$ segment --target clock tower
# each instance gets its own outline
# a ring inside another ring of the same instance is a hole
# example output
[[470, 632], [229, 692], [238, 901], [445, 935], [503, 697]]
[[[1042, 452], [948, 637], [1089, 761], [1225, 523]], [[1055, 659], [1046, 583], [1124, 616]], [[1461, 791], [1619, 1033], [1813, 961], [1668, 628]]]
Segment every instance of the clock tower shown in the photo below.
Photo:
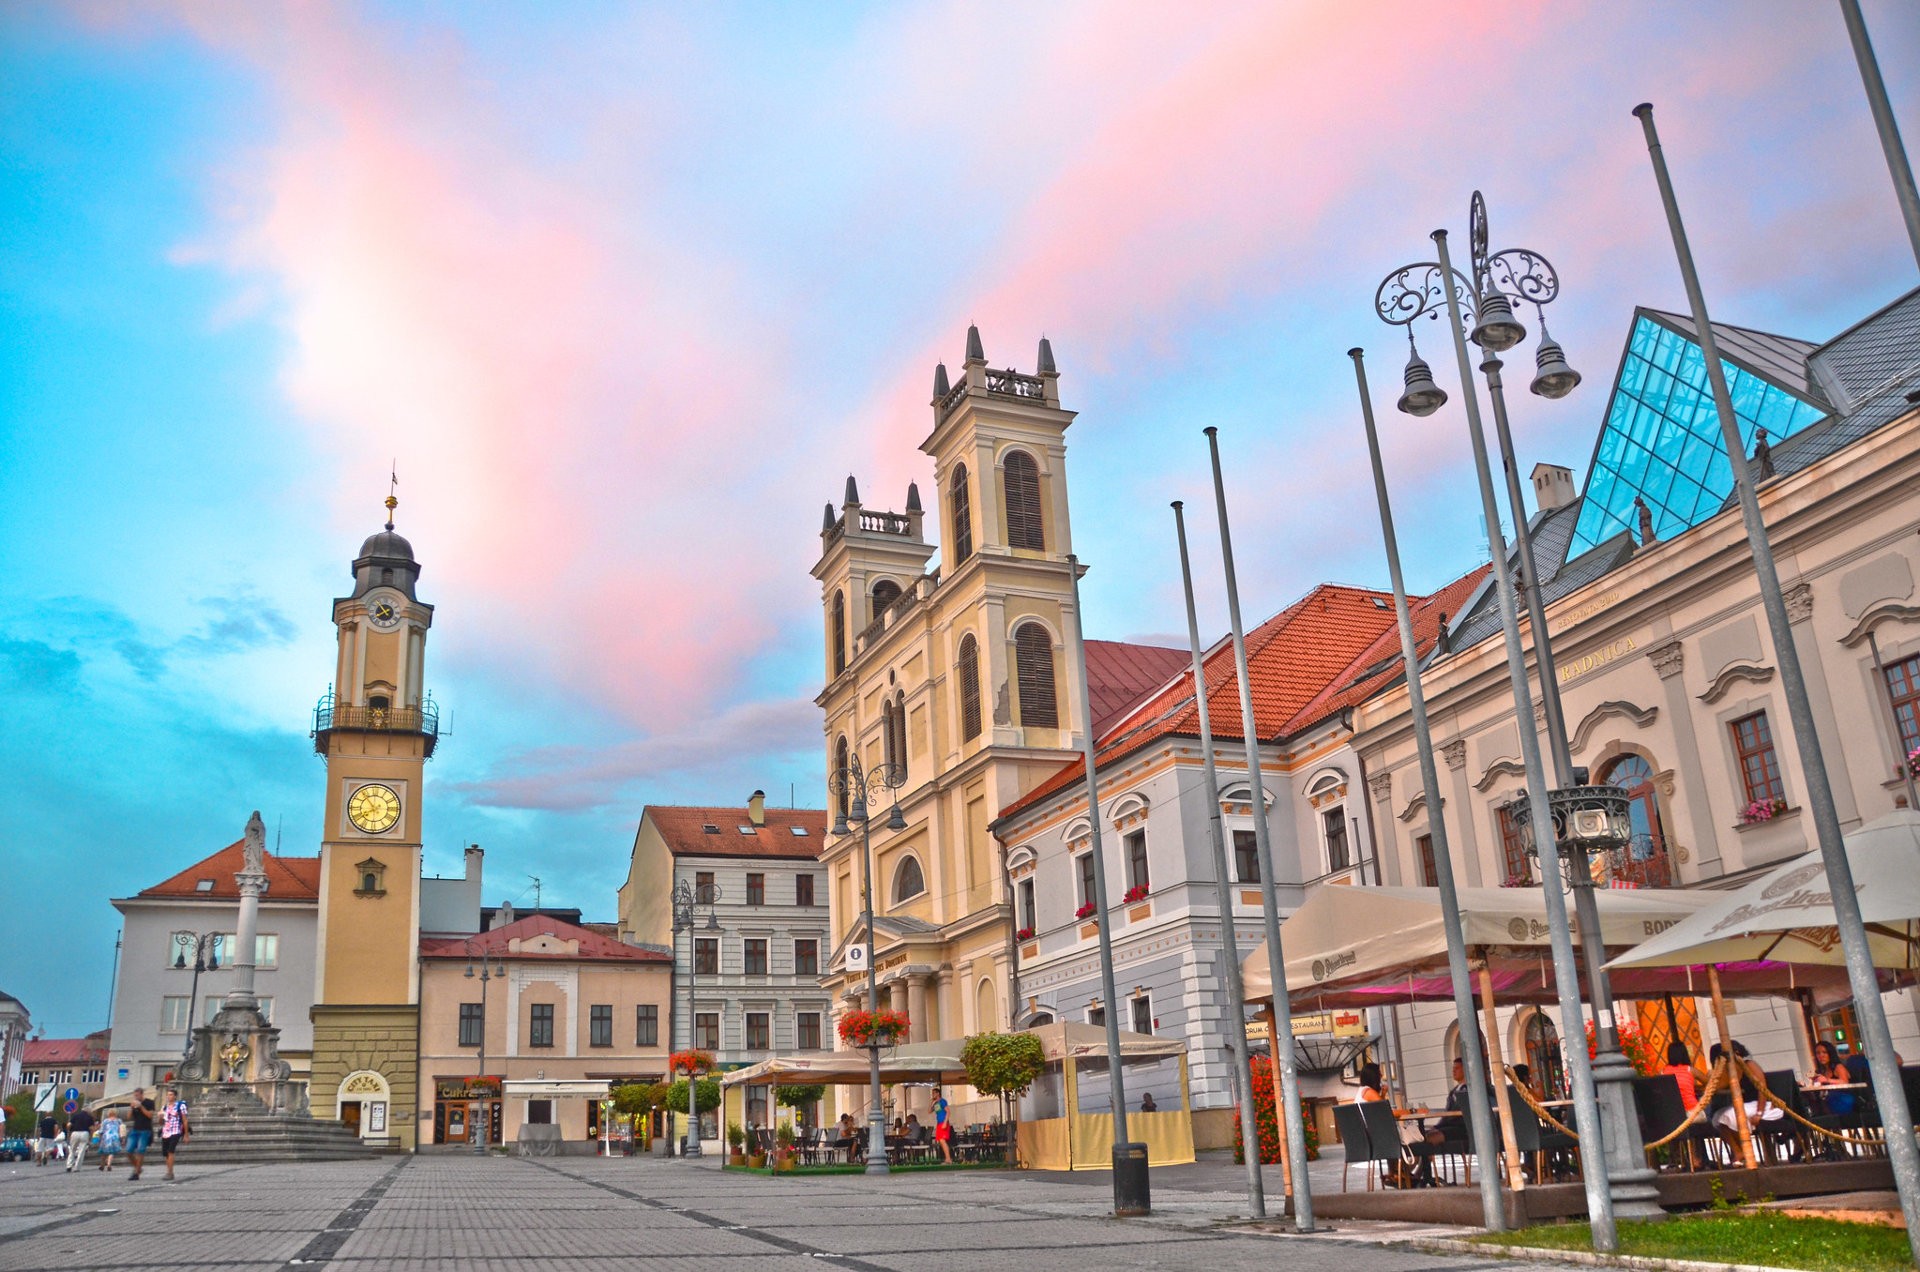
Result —
[[333, 688], [315, 710], [312, 737], [326, 767], [310, 1107], [315, 1118], [346, 1122], [366, 1138], [414, 1146], [417, 1100], [419, 893], [423, 768], [438, 743], [438, 709], [424, 687], [424, 647], [434, 610], [416, 596], [419, 565], [407, 540], [394, 531], [390, 495], [386, 528], [365, 540], [353, 565], [353, 588], [332, 604], [338, 643]]

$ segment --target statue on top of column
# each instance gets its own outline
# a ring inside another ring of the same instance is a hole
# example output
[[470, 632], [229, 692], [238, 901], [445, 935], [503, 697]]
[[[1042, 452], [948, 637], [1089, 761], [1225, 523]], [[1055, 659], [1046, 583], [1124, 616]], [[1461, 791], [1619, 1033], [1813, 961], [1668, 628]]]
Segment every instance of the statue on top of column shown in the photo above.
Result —
[[264, 824], [259, 811], [255, 810], [247, 823], [243, 851], [243, 873], [261, 875], [265, 873], [264, 859], [265, 847]]

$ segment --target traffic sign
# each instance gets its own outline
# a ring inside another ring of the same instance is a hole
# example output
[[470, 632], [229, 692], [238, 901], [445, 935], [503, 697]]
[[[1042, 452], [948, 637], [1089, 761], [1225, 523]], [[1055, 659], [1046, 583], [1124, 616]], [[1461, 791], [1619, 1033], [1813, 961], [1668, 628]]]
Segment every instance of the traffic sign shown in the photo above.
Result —
[[869, 962], [870, 952], [870, 947], [864, 944], [857, 944], [846, 948], [844, 964], [846, 971], [850, 973], [858, 973], [866, 971]]
[[70, 1099], [64, 1102], [64, 1112], [70, 1115], [74, 1114], [78, 1108], [78, 1103], [74, 1100]]
[[76, 1087], [70, 1087], [65, 1090], [63, 1098], [67, 1101], [76, 1103], [80, 1098], [81, 1094]]
[[34, 1111], [44, 1113], [51, 1112], [54, 1104], [55, 1086], [49, 1082], [37, 1085], [35, 1097]]

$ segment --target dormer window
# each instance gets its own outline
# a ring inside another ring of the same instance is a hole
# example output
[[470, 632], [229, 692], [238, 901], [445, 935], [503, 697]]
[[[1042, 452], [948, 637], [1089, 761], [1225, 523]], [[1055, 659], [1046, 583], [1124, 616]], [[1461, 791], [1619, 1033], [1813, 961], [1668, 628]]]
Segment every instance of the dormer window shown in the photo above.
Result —
[[215, 881], [211, 879], [201, 879], [196, 882], [195, 889], [198, 892], [209, 892], [213, 891], [215, 885]]
[[721, 832], [719, 826], [711, 823], [707, 823], [702, 825], [702, 833], [709, 835], [719, 835]]
[[386, 865], [377, 859], [369, 858], [357, 864], [355, 868], [358, 884], [354, 891], [356, 896], [385, 896], [384, 880]]

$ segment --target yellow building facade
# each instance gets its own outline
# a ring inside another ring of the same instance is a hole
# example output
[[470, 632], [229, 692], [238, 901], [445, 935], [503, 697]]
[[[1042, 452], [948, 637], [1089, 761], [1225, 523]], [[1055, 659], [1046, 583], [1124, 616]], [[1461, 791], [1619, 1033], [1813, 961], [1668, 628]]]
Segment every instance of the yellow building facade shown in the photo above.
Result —
[[419, 1025], [419, 893], [424, 765], [438, 742], [438, 712], [424, 686], [424, 645], [434, 611], [415, 594], [420, 569], [410, 545], [388, 522], [385, 529], [367, 539], [353, 564], [354, 590], [333, 604], [339, 646], [332, 690], [315, 711], [313, 735], [316, 752], [327, 761], [321, 854], [310, 1105], [316, 1119], [344, 1121], [366, 1138], [410, 1149], [417, 1140]]
[[[978, 330], [971, 328], [959, 377], [936, 369], [932, 430], [920, 447], [934, 462], [935, 510], [942, 560], [935, 569], [918, 488], [910, 486], [904, 513], [866, 510], [851, 476], [841, 508], [827, 507], [814, 576], [822, 585], [827, 685], [820, 695], [829, 775], [857, 769], [871, 786], [875, 963], [879, 973], [879, 1005], [908, 1013], [913, 1040], [952, 1038], [1009, 1026], [1012, 924], [1003, 864], [988, 827], [1005, 806], [1056, 770], [1079, 741], [1080, 708], [1069, 667], [1075, 626], [1064, 434], [1075, 416], [1061, 407], [1052, 349], [1041, 340], [1036, 374], [988, 368]], [[829, 835], [824, 853], [835, 952], [822, 977], [839, 1014], [869, 1005], [865, 971], [848, 974], [846, 950], [862, 941], [863, 840], [857, 822], [851, 835]], [[829, 790], [829, 818], [850, 809], [848, 793]], [[885, 826], [897, 800], [906, 829]]]

